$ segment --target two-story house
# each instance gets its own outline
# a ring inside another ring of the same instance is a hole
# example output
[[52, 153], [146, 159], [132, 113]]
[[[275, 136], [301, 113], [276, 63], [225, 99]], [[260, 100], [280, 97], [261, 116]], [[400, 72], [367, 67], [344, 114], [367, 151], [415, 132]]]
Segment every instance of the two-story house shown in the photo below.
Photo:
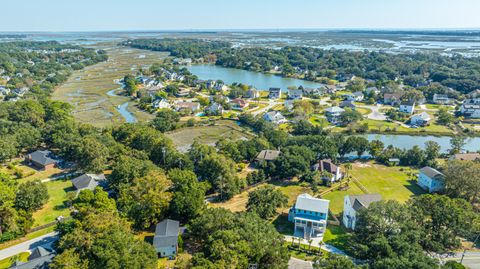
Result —
[[442, 173], [435, 169], [430, 167], [425, 167], [421, 169], [420, 169], [418, 177], [418, 185], [422, 188], [430, 193], [435, 192], [437, 192], [443, 190], [444, 186], [444, 176]]
[[428, 125], [428, 124], [431, 120], [431, 116], [427, 113], [426, 112], [422, 112], [422, 113], [414, 115], [411, 117], [410, 122], [411, 125], [424, 126]]
[[330, 107], [325, 110], [325, 114], [329, 122], [336, 124], [340, 122], [341, 116], [345, 111], [344, 109], [334, 106], [336, 107]]
[[416, 102], [408, 100], [410, 101], [402, 101], [399, 108], [399, 111], [403, 113], [412, 114], [414, 113], [415, 105], [415, 103]]
[[322, 179], [330, 182], [334, 182], [340, 180], [343, 176], [343, 175], [339, 166], [335, 165], [331, 160], [320, 160], [318, 163], [313, 166], [313, 170], [318, 170], [322, 175]]
[[303, 91], [300, 89], [289, 89], [288, 92], [288, 99], [297, 100], [301, 100], [303, 96]]
[[156, 227], [155, 234], [153, 240], [153, 245], [157, 252], [160, 257], [174, 257], [177, 255], [177, 251], [179, 231], [179, 222], [174, 220], [166, 219], [157, 224]]
[[470, 118], [480, 118], [480, 98], [476, 98], [474, 99], [468, 99], [464, 100], [460, 109], [460, 111], [465, 117]]
[[381, 194], [365, 194], [363, 195], [348, 195], [344, 197], [344, 204], [343, 217], [342, 221], [345, 227], [354, 230], [356, 224], [357, 218], [357, 214], [360, 210], [368, 208], [371, 203], [381, 201]]
[[303, 238], [307, 240], [311, 238], [322, 238], [326, 230], [329, 208], [329, 200], [315, 198], [308, 194], [305, 193], [298, 196], [295, 204], [289, 211], [288, 220], [294, 223], [294, 236]]
[[269, 92], [268, 98], [271, 99], [280, 99], [281, 97], [281, 89], [279, 88], [271, 88], [270, 87]]

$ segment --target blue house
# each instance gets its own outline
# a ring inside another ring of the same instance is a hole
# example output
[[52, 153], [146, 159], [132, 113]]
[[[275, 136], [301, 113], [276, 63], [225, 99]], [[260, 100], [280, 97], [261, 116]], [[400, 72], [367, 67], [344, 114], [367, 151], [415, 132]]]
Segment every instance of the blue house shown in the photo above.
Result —
[[294, 236], [301, 237], [307, 240], [311, 238], [322, 238], [326, 229], [329, 207], [329, 200], [315, 198], [308, 194], [305, 193], [298, 196], [295, 205], [290, 209], [288, 219], [295, 224]]
[[420, 170], [418, 177], [418, 185], [422, 188], [430, 193], [435, 192], [437, 192], [443, 190], [444, 186], [444, 176], [442, 173], [435, 169], [430, 167], [425, 167], [421, 169]]
[[157, 253], [160, 257], [174, 257], [177, 255], [177, 251], [179, 231], [179, 222], [174, 220], [167, 219], [157, 224], [153, 241], [153, 245], [156, 249]]

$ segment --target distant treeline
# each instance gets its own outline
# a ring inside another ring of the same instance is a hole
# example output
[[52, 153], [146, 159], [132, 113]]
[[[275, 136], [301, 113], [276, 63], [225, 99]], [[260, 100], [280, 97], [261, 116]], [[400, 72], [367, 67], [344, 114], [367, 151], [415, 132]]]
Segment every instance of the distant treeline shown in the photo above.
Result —
[[426, 85], [428, 81], [440, 83], [444, 86], [450, 87], [462, 93], [467, 93], [476, 89], [480, 88], [480, 61], [478, 57], [465, 57], [460, 55], [446, 56], [436, 53], [412, 53], [394, 54], [383, 52], [337, 50], [333, 49], [329, 50], [308, 47], [292, 46], [275, 49], [257, 47], [251, 48], [232, 48], [228, 42], [214, 41], [207, 41], [196, 39], [139, 39], [126, 41], [122, 44], [136, 48], [170, 52], [174, 57], [195, 58], [216, 55], [216, 65], [261, 72], [269, 72], [274, 68], [287, 77], [297, 77], [313, 81], [318, 81], [322, 79], [341, 79], [352, 75], [381, 82], [399, 79], [412, 82], [410, 86], [416, 87], [422, 85]]
[[24, 34], [0, 34], [0, 39], [13, 38], [25, 38], [28, 36]]
[[186, 58], [200, 58], [215, 51], [222, 49], [228, 48], [232, 45], [228, 42], [218, 41], [206, 41], [198, 39], [173, 39], [170, 38], [166, 39], [146, 39], [128, 40], [122, 43], [123, 45], [141, 49], [153, 50], [156, 51], [166, 51], [170, 52], [172, 56]]

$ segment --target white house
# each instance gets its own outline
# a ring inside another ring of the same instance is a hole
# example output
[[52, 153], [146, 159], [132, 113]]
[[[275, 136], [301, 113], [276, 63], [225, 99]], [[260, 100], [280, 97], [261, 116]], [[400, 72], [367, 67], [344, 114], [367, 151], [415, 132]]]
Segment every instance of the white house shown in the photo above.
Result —
[[426, 112], [422, 112], [422, 113], [414, 115], [411, 117], [410, 122], [411, 125], [424, 126], [428, 124], [431, 120], [431, 116], [427, 113]]
[[294, 236], [303, 238], [307, 240], [311, 238], [322, 238], [326, 229], [329, 209], [329, 200], [315, 198], [308, 194], [305, 193], [298, 196], [295, 204], [289, 211], [288, 220], [295, 223]]
[[270, 88], [269, 90], [269, 94], [268, 98], [271, 99], [280, 99], [281, 97], [281, 89], [279, 88]]
[[263, 117], [264, 120], [277, 124], [281, 124], [287, 122], [286, 118], [279, 112], [277, 111], [272, 111], [265, 113]]
[[245, 97], [248, 98], [254, 99], [256, 98], [260, 98], [260, 92], [254, 88], [250, 88], [247, 92]]
[[346, 99], [346, 100], [351, 101], [362, 101], [364, 98], [364, 96], [362, 92], [355, 92], [353, 93], [347, 94], [345, 95]]
[[451, 99], [447, 96], [449, 95], [441, 94], [434, 94], [433, 97], [433, 103], [438, 104], [451, 104], [453, 101], [453, 99]]
[[343, 216], [342, 221], [345, 227], [354, 230], [356, 225], [357, 217], [357, 212], [363, 209], [367, 209], [371, 203], [381, 201], [381, 194], [365, 194], [363, 195], [348, 195], [344, 197], [344, 203]]
[[400, 103], [399, 111], [405, 113], [409, 114], [413, 114], [414, 112], [415, 106], [415, 102], [411, 101], [405, 101]]
[[289, 111], [293, 110], [294, 106], [294, 100], [286, 100], [284, 103], [285, 110], [286, 109]]
[[197, 102], [191, 102], [185, 101], [183, 102], [178, 102], [175, 104], [177, 112], [178, 111], [184, 111], [193, 112], [191, 113], [198, 111], [200, 108], [200, 104]]
[[159, 99], [155, 99], [157, 100], [153, 101], [152, 106], [153, 107], [157, 109], [170, 108], [171, 106], [167, 99], [161, 98]]
[[339, 166], [335, 165], [331, 160], [322, 160], [313, 166], [313, 170], [317, 170], [320, 172], [324, 172], [325, 176], [323, 176], [323, 179], [328, 181], [333, 182], [340, 180], [343, 176], [343, 175]]
[[288, 92], [288, 99], [297, 100], [301, 100], [303, 96], [303, 91], [299, 89], [289, 89]]
[[480, 98], [476, 98], [472, 99], [466, 99], [462, 104], [460, 111], [465, 117], [470, 118], [480, 118]]
[[421, 169], [420, 170], [418, 177], [418, 185], [425, 190], [431, 193], [433, 192], [437, 192], [443, 189], [444, 187], [444, 176], [442, 173], [435, 169], [430, 167], [425, 167]]
[[335, 106], [336, 107], [330, 107], [325, 110], [325, 113], [327, 118], [331, 123], [336, 124], [340, 122], [340, 117], [343, 112], [345, 112], [345, 110], [339, 107]]
[[208, 107], [208, 111], [212, 114], [218, 115], [222, 115], [224, 111], [224, 109], [222, 105], [218, 103], [214, 102]]

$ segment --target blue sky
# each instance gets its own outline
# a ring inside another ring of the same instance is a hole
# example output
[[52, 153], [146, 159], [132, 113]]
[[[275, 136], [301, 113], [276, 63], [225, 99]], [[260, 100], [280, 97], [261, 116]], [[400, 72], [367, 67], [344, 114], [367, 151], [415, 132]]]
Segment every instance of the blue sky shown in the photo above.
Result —
[[480, 28], [480, 0], [474, 0], [128, 0], [1, 0], [0, 31], [78, 31], [101, 30], [176, 30], [205, 29], [243, 29], [326, 28]]

